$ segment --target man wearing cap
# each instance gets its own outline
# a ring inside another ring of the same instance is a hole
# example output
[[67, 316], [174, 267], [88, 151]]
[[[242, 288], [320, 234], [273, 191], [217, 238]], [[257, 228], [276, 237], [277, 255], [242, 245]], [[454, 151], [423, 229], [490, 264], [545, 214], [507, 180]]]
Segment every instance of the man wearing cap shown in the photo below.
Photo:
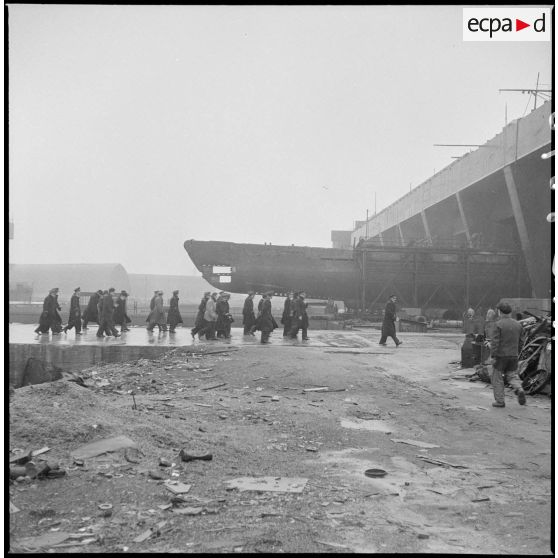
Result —
[[127, 314], [127, 301], [128, 293], [124, 290], [122, 290], [117, 299], [115, 304], [114, 317], [114, 323], [121, 326], [121, 333], [123, 332], [130, 331], [127, 325], [131, 320]]
[[60, 307], [58, 306], [57, 297], [58, 288], [52, 288], [45, 298], [43, 304], [43, 310], [40, 317], [39, 326], [35, 329], [35, 333], [40, 334], [48, 333], [49, 329], [52, 329], [53, 334], [58, 334], [60, 330], [58, 329], [61, 323], [61, 319], [57, 311]]
[[499, 319], [494, 326], [493, 336], [490, 342], [493, 369], [491, 381], [495, 400], [492, 404], [493, 407], [505, 407], [505, 399], [504, 384], [507, 383], [513, 387], [520, 405], [524, 405], [527, 400], [517, 373], [519, 349], [522, 325], [511, 317], [512, 308], [508, 303], [500, 302], [497, 306]]
[[230, 313], [229, 301], [230, 295], [229, 293], [223, 292], [221, 296], [217, 301], [216, 306], [217, 317], [216, 326], [217, 337], [220, 338], [230, 339], [231, 335], [231, 330], [232, 316]]
[[254, 312], [254, 307], [253, 300], [255, 295], [255, 291], [250, 291], [246, 299], [245, 300], [242, 313], [243, 313], [243, 322], [244, 328], [243, 335], [255, 335], [252, 331], [252, 327], [254, 326], [256, 320]]
[[262, 307], [265, 299], [266, 294], [264, 292], [258, 303], [257, 310], [257, 314], [256, 319], [253, 326], [251, 328], [250, 333], [253, 334], [257, 330], [261, 330], [260, 324], [261, 324]]
[[151, 316], [155, 307], [155, 301], [158, 296], [159, 291], [157, 290], [155, 290], [153, 295], [150, 301], [150, 312], [147, 317], [146, 320], [146, 322], [150, 323]]
[[264, 344], [268, 343], [270, 334], [277, 325], [272, 315], [272, 310], [271, 299], [273, 295], [273, 291], [269, 291], [264, 294], [263, 299], [259, 327], [261, 331], [261, 343]]
[[388, 337], [391, 337], [394, 341], [397, 347], [403, 343], [397, 338], [395, 325], [396, 319], [396, 304], [397, 299], [396, 295], [390, 295], [385, 307], [382, 328], [381, 338], [379, 342], [380, 345], [386, 346], [386, 341]]
[[55, 288], [53, 294], [55, 303], [54, 304], [54, 314], [53, 321], [51, 327], [53, 335], [57, 335], [61, 334], [62, 328], [62, 318], [58, 311], [61, 311], [61, 308], [58, 302], [59, 288]]
[[301, 291], [294, 302], [291, 333], [290, 337], [295, 340], [298, 334], [298, 330], [302, 328], [302, 340], [308, 340], [307, 331], [308, 326], [307, 303], [305, 302], [306, 292]]
[[103, 290], [97, 304], [98, 320], [99, 327], [101, 325], [102, 317], [102, 312], [104, 297], [108, 295], [109, 290]]
[[76, 287], [70, 301], [70, 305], [69, 316], [67, 325], [63, 329], [65, 335], [70, 328], [75, 327], [76, 335], [81, 335], [81, 313], [79, 301], [80, 291], [80, 287]]
[[191, 331], [192, 338], [195, 339], [195, 335], [199, 333], [200, 339], [202, 334], [201, 331], [204, 326], [204, 316], [207, 302], [211, 296], [211, 292], [205, 292], [201, 301], [198, 308], [198, 312], [195, 321], [194, 327]]
[[152, 332], [156, 324], [159, 328], [159, 332], [163, 331], [167, 331], [165, 314], [164, 313], [163, 291], [159, 290], [153, 302], [154, 306], [149, 316], [149, 323], [147, 329], [148, 331]]
[[87, 306], [83, 314], [83, 329], [88, 329], [87, 325], [89, 321], [93, 321], [98, 323], [99, 319], [98, 310], [98, 304], [103, 292], [102, 290], [97, 290], [90, 298]]
[[212, 293], [210, 298], [207, 301], [204, 314], [204, 324], [203, 331], [205, 334], [207, 340], [216, 340], [215, 331], [215, 326], [217, 318], [216, 306], [217, 298], [217, 293]]
[[179, 299], [178, 295], [180, 290], [175, 290], [169, 302], [169, 309], [167, 318], [167, 322], [169, 325], [169, 333], [175, 333], [175, 329], [178, 324], [183, 322], [179, 309]]
[[103, 337], [103, 332], [108, 336], [120, 337], [120, 335], [114, 326], [114, 305], [113, 294], [115, 290], [111, 286], [101, 300], [101, 307], [99, 317], [99, 327], [97, 333], [97, 337]]

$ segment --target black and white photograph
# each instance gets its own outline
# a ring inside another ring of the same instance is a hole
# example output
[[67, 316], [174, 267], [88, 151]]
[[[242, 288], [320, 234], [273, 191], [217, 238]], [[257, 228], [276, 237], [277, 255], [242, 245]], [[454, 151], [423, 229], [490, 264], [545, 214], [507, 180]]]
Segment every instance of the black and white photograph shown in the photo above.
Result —
[[14, 554], [73, 553], [554, 555], [553, 353], [554, 345], [554, 4], [189, 5], [9, 3], [5, 4], [5, 232], [7, 287], [6, 463], [4, 552]]

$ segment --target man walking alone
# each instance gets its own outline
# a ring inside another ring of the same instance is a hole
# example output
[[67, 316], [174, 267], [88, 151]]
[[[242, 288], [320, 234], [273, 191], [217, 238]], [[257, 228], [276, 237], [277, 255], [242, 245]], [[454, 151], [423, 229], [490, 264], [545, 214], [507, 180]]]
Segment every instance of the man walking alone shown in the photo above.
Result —
[[396, 319], [396, 304], [397, 299], [396, 295], [391, 295], [386, 303], [383, 320], [381, 338], [379, 342], [380, 345], [386, 346], [386, 341], [388, 337], [391, 337], [394, 341], [397, 347], [403, 343], [397, 338], [395, 325]]
[[505, 396], [504, 387], [505, 381], [513, 387], [520, 405], [524, 405], [527, 400], [517, 373], [518, 363], [519, 346], [522, 327], [517, 321], [511, 318], [512, 308], [508, 303], [502, 302], [496, 305], [500, 319], [495, 323], [493, 337], [490, 343], [493, 362], [493, 369], [491, 381], [493, 388], [495, 402], [491, 404], [495, 407], [505, 407]]

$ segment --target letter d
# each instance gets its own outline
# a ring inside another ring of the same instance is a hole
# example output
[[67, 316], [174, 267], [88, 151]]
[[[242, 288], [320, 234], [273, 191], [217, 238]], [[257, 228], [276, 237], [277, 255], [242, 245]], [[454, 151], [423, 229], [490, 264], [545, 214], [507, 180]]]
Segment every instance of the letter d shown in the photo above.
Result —
[[[542, 17], [538, 19], [535, 20], [533, 27], [536, 32], [545, 32], [545, 15], [546, 15], [543, 11]], [[539, 23], [543, 23], [541, 28], [538, 27]]]

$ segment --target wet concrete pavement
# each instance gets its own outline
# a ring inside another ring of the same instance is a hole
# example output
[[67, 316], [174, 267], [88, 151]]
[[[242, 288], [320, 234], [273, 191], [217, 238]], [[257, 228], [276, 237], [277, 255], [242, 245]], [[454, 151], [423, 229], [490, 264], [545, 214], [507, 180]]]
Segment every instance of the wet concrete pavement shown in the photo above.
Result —
[[[9, 327], [9, 342], [17, 344], [74, 346], [95, 345], [93, 346], [120, 345], [147, 346], [153, 345], [175, 347], [198, 346], [203, 347], [260, 345], [260, 336], [258, 331], [255, 336], [244, 336], [242, 328], [231, 328], [231, 339], [212, 341], [192, 339], [189, 328], [178, 329], [175, 333], [163, 332], [149, 332], [143, 327], [132, 327], [129, 332], [125, 332], [119, 337], [96, 338], [97, 327], [91, 327], [84, 331], [82, 335], [76, 335], [72, 329], [66, 334], [53, 335], [52, 333], [39, 335], [34, 333], [35, 325], [11, 323]], [[275, 330], [270, 339], [270, 344], [283, 346], [324, 347], [374, 350], [380, 353], [390, 353], [396, 346], [388, 344], [385, 348], [377, 345], [381, 333], [377, 330], [368, 328], [363, 330], [309, 330], [310, 341], [295, 340], [281, 337], [282, 330]], [[405, 346], [419, 346], [421, 335], [451, 339], [462, 338], [461, 333], [445, 332], [426, 334], [398, 334]]]

